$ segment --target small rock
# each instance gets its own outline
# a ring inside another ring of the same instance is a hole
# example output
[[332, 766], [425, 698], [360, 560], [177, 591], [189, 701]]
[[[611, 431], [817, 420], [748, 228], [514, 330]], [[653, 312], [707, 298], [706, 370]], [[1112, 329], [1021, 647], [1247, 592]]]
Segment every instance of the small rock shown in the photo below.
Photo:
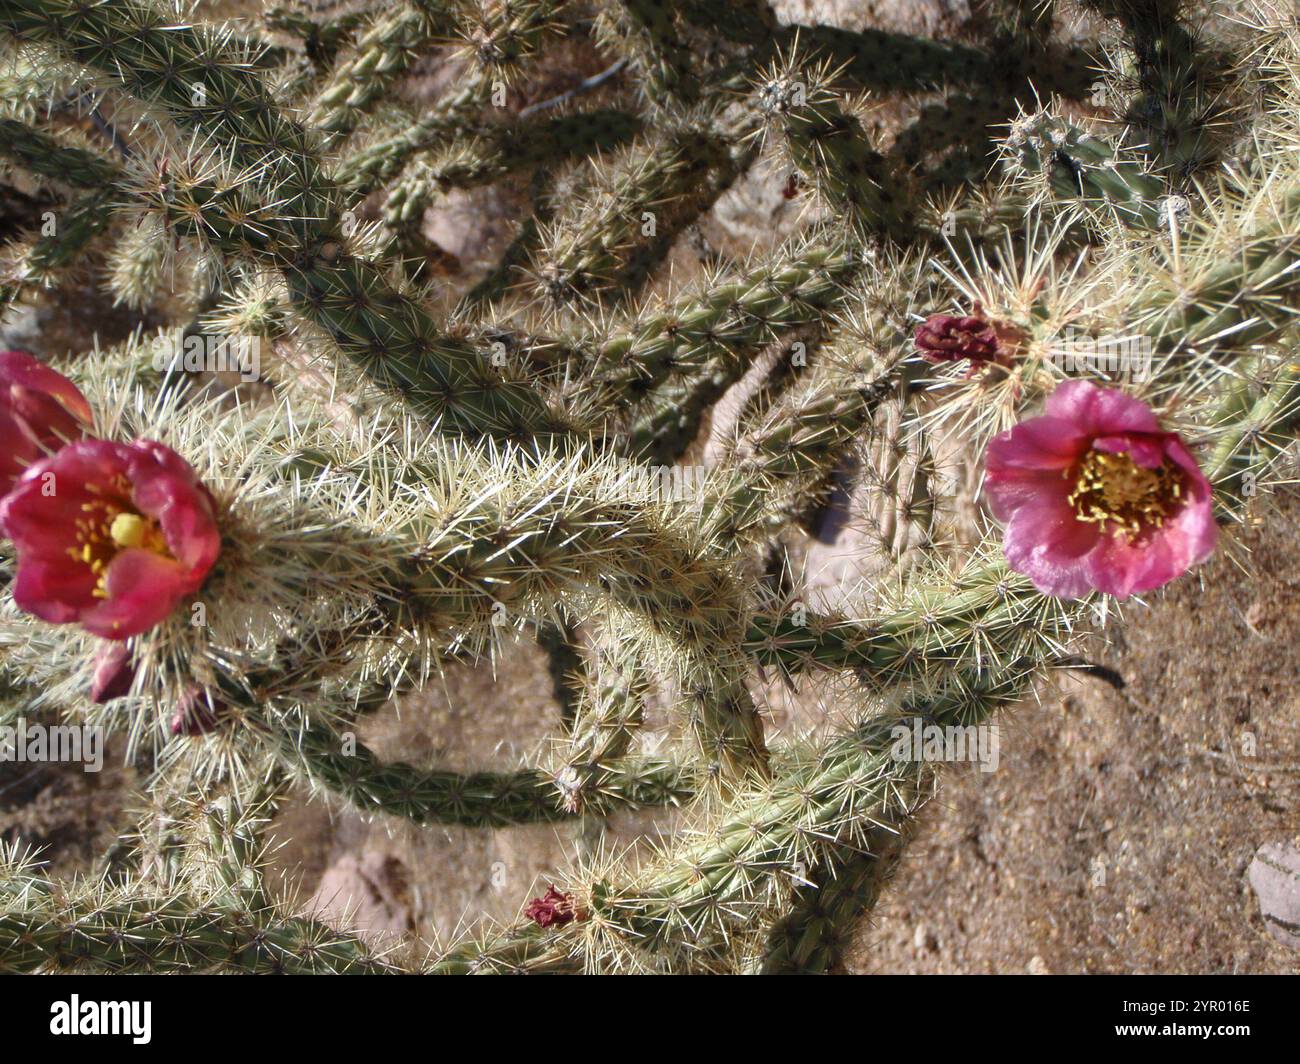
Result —
[[339, 859], [324, 873], [319, 887], [307, 908], [312, 915], [331, 926], [355, 930], [373, 938], [408, 934], [413, 928], [407, 869], [396, 857], [369, 850], [359, 858], [349, 854]]
[[467, 190], [455, 189], [440, 197], [426, 212], [422, 228], [423, 234], [440, 252], [439, 275], [460, 274], [462, 282], [477, 279], [495, 265], [501, 253], [513, 237], [518, 204], [504, 188], [486, 187]]
[[919, 953], [929, 953], [937, 950], [938, 942], [935, 936], [922, 924], [915, 927], [913, 943], [915, 950]]
[[1247, 871], [1247, 878], [1256, 895], [1268, 931], [1278, 942], [1300, 950], [1300, 849], [1293, 842], [1266, 843], [1257, 851]]
[[1052, 974], [1045, 961], [1041, 956], [1035, 955], [1029, 962], [1026, 969], [1029, 975], [1047, 975]]
[[1276, 608], [1269, 602], [1263, 599], [1257, 599], [1248, 608], [1245, 615], [1246, 624], [1255, 632], [1261, 634], [1275, 626], [1278, 618]]

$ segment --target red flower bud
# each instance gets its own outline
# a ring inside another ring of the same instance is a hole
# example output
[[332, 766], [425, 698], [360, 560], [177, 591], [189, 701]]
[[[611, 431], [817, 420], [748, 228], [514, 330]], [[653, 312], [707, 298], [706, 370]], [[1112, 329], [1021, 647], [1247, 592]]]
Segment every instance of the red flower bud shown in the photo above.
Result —
[[101, 704], [127, 695], [131, 688], [135, 673], [132, 655], [125, 642], [109, 642], [101, 647], [96, 657], [90, 695], [91, 703]]
[[0, 495], [8, 492], [27, 467], [72, 441], [82, 438], [92, 419], [91, 411], [85, 398], [71, 381], [26, 352], [0, 351]]
[[209, 692], [199, 686], [192, 686], [184, 692], [170, 721], [170, 731], [173, 736], [193, 737], [206, 734], [216, 728], [220, 714], [225, 708], [224, 704], [213, 700]]

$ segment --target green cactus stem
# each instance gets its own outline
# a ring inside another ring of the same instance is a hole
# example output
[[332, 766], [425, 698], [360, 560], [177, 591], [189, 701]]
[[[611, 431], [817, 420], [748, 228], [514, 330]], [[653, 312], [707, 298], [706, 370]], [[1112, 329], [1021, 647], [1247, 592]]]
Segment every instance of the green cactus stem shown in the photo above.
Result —
[[466, 188], [495, 181], [511, 173], [563, 162], [567, 158], [602, 151], [611, 151], [630, 143], [642, 127], [639, 118], [621, 111], [603, 110], [556, 116], [543, 114], [513, 123], [487, 127], [449, 147], [417, 154], [388, 192], [384, 207], [384, 222], [393, 229], [419, 223], [422, 215], [440, 193], [452, 188]]
[[316, 100], [313, 125], [328, 136], [338, 137], [351, 133], [371, 107], [378, 103], [432, 41], [448, 36], [453, 25], [453, 6], [437, 0], [402, 0], [394, 9], [382, 12], [359, 37], [352, 51], [336, 68]]
[[1153, 229], [1168, 223], [1168, 199], [1164, 182], [1146, 169], [1140, 161], [1120, 155], [1104, 140], [1061, 119], [1045, 114], [1023, 117], [1014, 123], [1007, 141], [1008, 150], [1014, 154], [1015, 165], [1032, 177], [1042, 176], [1048, 183], [1053, 195], [1063, 202], [1109, 208], [1124, 224], [1143, 229]]
[[862, 267], [861, 251], [853, 242], [797, 238], [768, 259], [752, 264], [741, 276], [723, 274], [700, 285], [674, 303], [643, 311], [627, 329], [601, 343], [588, 373], [591, 391], [589, 401], [595, 410], [614, 413], [640, 403], [672, 377], [709, 377], [723, 363], [734, 376], [765, 345], [784, 333], [817, 322], [846, 289], [848, 283]]
[[796, 885], [788, 913], [772, 928], [761, 964], [762, 974], [829, 974], [840, 969], [861, 917], [872, 910], [887, 887], [919, 826], [916, 816], [900, 826], [881, 826], [870, 830], [859, 852], [848, 849], [829, 858]]
[[381, 960], [355, 938], [314, 921], [284, 917], [274, 910], [238, 912], [179, 896], [136, 894], [123, 889], [70, 894], [47, 883], [29, 885], [17, 897], [0, 894], [0, 973], [166, 974], [173, 973], [321, 974], [394, 974], [401, 970]]
[[578, 814], [604, 816], [622, 810], [685, 804], [694, 797], [703, 780], [699, 770], [662, 758], [624, 758], [607, 761], [584, 783], [581, 809], [574, 808], [557, 787], [557, 774], [539, 769], [469, 773], [424, 769], [401, 762], [383, 762], [361, 742], [344, 744], [340, 735], [321, 726], [294, 730], [263, 720], [262, 740], [269, 743], [286, 770], [327, 793], [345, 800], [364, 815], [384, 814], [420, 823], [440, 823], [485, 828], [563, 820]]

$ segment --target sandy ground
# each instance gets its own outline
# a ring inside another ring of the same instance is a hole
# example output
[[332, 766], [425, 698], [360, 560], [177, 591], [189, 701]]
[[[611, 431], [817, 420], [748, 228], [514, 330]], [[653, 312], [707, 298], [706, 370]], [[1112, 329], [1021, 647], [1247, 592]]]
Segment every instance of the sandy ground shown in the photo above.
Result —
[[892, 892], [859, 936], [849, 967], [870, 972], [1296, 972], [1300, 956], [1268, 935], [1244, 873], [1258, 849], [1267, 842], [1300, 841], [1300, 658], [1295, 639], [1300, 613], [1300, 563], [1295, 550], [1300, 504], [1292, 497], [1265, 529], [1247, 536], [1255, 573], [1246, 578], [1228, 556], [1204, 569], [1204, 588], [1187, 579], [1144, 609], [1131, 609], [1127, 626], [1112, 633], [1112, 645], [1095, 659], [1122, 677], [1121, 690], [1093, 677], [1071, 678], [1058, 695], [1022, 708], [1003, 729], [1000, 766], [995, 773], [950, 772], [926, 830], [908, 852]]

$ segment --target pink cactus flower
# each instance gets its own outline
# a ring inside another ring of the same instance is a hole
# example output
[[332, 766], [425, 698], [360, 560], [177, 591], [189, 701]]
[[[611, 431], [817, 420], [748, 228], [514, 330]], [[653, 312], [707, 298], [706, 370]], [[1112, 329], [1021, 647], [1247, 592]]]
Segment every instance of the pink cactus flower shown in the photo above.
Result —
[[1022, 422], [992, 440], [987, 453], [986, 494], [995, 517], [1006, 523], [1004, 552], [1012, 568], [1027, 575], [1042, 592], [1064, 598], [1081, 598], [1093, 589], [1121, 598], [1164, 585], [1211, 556], [1217, 541], [1210, 485], [1178, 434], [1164, 431], [1148, 405], [1120, 391], [1077, 380], [1060, 384], [1047, 401], [1045, 415]]
[[82, 438], [92, 419], [90, 407], [83, 395], [72, 382], [28, 353], [21, 351], [0, 351], [0, 495], [6, 494], [29, 465], [57, 450], [65, 444]]
[[220, 545], [213, 498], [181, 456], [157, 442], [139, 440], [129, 444], [84, 439], [29, 467], [0, 506], [0, 528], [14, 542], [18, 559], [13, 594], [20, 608], [50, 623], [79, 623], [86, 631], [118, 641], [147, 630], [166, 618], [181, 600], [199, 589], [218, 556]]

